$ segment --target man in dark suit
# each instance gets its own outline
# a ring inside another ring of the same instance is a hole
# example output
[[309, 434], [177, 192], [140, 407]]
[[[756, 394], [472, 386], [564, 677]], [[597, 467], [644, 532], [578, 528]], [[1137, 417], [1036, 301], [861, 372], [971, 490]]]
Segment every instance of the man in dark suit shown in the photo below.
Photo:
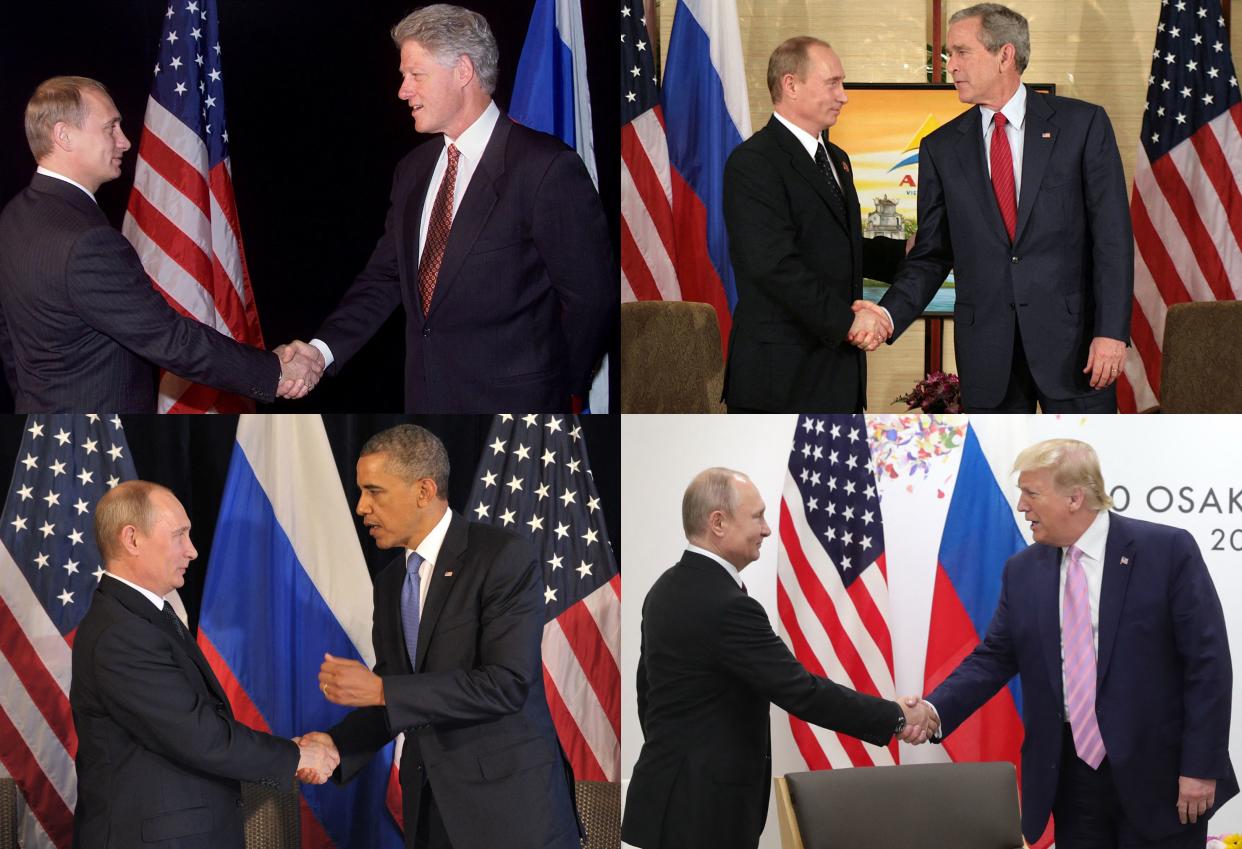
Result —
[[287, 787], [296, 772], [307, 781], [323, 783], [338, 762], [334, 751], [320, 743], [297, 744], [252, 730], [234, 719], [227, 696], [193, 639], [163, 597], [182, 585], [188, 565], [197, 555], [189, 536], [189, 519], [176, 497], [162, 486], [131, 480], [112, 489], [98, 501], [95, 518], [96, 538], [106, 569], [73, 643], [70, 699], [78, 742], [76, 760], [78, 797], [74, 820], [74, 846], [80, 849], [156, 844], [171, 849], [243, 849], [240, 780]]
[[645, 738], [630, 782], [621, 839], [642, 849], [681, 849], [700, 846], [718, 849], [755, 849], [764, 827], [770, 790], [771, 762], [769, 711], [771, 703], [806, 721], [859, 738], [874, 745], [887, 745], [896, 734], [908, 742], [923, 742], [935, 724], [918, 698], [894, 702], [859, 693], [808, 672], [771, 628], [763, 607], [748, 595], [738, 573], [757, 558], [762, 541], [769, 533], [762, 497], [745, 474], [716, 467], [699, 474], [685, 491], [682, 514], [688, 545], [679, 563], [662, 574], [644, 600], [637, 682], [638, 714]]
[[312, 341], [333, 374], [368, 341], [399, 304], [406, 312], [405, 407], [410, 412], [569, 411], [572, 395], [586, 396], [593, 374], [615, 330], [619, 301], [617, 277], [600, 200], [580, 157], [555, 138], [513, 123], [492, 101], [497, 75], [497, 45], [484, 17], [461, 7], [436, 5], [414, 11], [393, 28], [392, 37], [400, 51], [401, 85], [397, 95], [409, 104], [417, 132], [443, 135], [414, 149], [396, 167], [384, 233], [368, 263]]
[[804, 36], [789, 39], [775, 49], [768, 64], [767, 80], [775, 111], [768, 124], [731, 152], [724, 174], [724, 211], [738, 295], [730, 341], [724, 396], [731, 412], [861, 412], [866, 402], [866, 363], [863, 354], [848, 343], [855, 338], [864, 346], [870, 338], [852, 312], [851, 303], [862, 298], [862, 275], [889, 280], [903, 254], [904, 244], [898, 240], [862, 238], [859, 204], [846, 152], [825, 139], [848, 98], [843, 88], [844, 72], [837, 54], [822, 40]]
[[1034, 412], [1037, 403], [1044, 412], [1116, 412], [1115, 381], [1124, 363], [1129, 335], [1133, 281], [1133, 244], [1122, 165], [1109, 119], [1100, 107], [1076, 100], [1042, 94], [1020, 84], [1030, 53], [1027, 20], [998, 4], [980, 4], [953, 14], [948, 32], [949, 68], [962, 101], [977, 105], [923, 139], [919, 151], [918, 226], [915, 245], [880, 306], [887, 310], [896, 336], [920, 315], [952, 267], [956, 282], [955, 339], [963, 402], [969, 412]]
[[318, 378], [317, 364], [304, 357], [293, 362], [293, 350], [267, 352], [236, 342], [208, 326], [178, 314], [154, 288], [131, 244], [111, 226], [93, 198], [100, 185], [120, 176], [121, 158], [131, 146], [121, 129], [121, 117], [102, 83], [79, 77], [55, 77], [39, 85], [26, 108], [26, 134], [38, 168], [29, 187], [12, 199], [0, 215], [0, 353], [17, 412], [155, 412], [159, 366], [187, 379], [269, 403], [275, 396], [298, 397]]
[[449, 459], [436, 436], [415, 425], [402, 425], [375, 435], [364, 446], [356, 468], [361, 495], [356, 510], [380, 548], [400, 548], [400, 555], [376, 578], [373, 638], [377, 661], [373, 672], [358, 662], [327, 657], [320, 672], [320, 686], [329, 701], [358, 708], [327, 732], [343, 758], [335, 780], [348, 782], [385, 743], [405, 732], [400, 770], [406, 847], [421, 849], [468, 849], [503, 846], [512, 849], [577, 849], [580, 832], [574, 806], [571, 770], [558, 742], [543, 687], [541, 648], [544, 619], [541, 567], [527, 543], [505, 530], [465, 520], [447, 508]]
[[1153, 849], [1202, 849], [1209, 816], [1239, 791], [1228, 752], [1232, 681], [1230, 654], [1222, 607], [1194, 538], [1186, 531], [1112, 514], [1096, 454], [1089, 445], [1073, 440], [1048, 440], [1022, 451], [1014, 465], [1021, 494], [1017, 506], [1030, 523], [1035, 543], [1006, 562], [998, 605], [984, 640], [928, 698], [948, 735], [1016, 674], [1021, 676], [1025, 738], [1022, 750], [1022, 826], [1028, 842], [1035, 843], [1053, 813], [1058, 849], [1093, 847], [1149, 847]]

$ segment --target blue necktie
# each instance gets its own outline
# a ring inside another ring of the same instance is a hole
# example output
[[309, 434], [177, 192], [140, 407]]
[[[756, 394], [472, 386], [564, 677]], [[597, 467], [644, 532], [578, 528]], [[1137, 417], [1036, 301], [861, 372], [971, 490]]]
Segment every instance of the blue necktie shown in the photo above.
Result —
[[401, 595], [401, 614], [405, 643], [412, 670], [416, 667], [418, 631], [420, 616], [420, 582], [419, 569], [424, 559], [418, 552], [411, 552], [406, 564], [407, 572]]

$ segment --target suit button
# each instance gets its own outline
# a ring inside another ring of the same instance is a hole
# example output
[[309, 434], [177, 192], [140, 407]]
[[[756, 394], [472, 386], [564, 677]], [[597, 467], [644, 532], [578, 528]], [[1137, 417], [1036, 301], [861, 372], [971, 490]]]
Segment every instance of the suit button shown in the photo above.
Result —
[[422, 336], [423, 335], [424, 337], [428, 337], [431, 335], [431, 331], [430, 327], [424, 327]]
[[1011, 263], [1014, 264], [1018, 264], [1020, 258], [1016, 256], [1012, 256], [1011, 259]]

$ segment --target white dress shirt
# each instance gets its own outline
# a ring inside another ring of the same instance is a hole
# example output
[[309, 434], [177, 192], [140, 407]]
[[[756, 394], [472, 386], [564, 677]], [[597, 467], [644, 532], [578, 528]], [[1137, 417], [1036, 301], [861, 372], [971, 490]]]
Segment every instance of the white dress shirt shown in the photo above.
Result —
[[745, 591], [745, 587], [738, 571], [734, 566], [717, 554], [703, 548], [687, 543], [686, 550], [709, 558], [720, 564], [735, 582]]
[[36, 169], [37, 173], [66, 182], [76, 187], [90, 197], [92, 201], [97, 203], [95, 195], [79, 183], [68, 177], [39, 165]]
[[440, 520], [414, 549], [406, 549], [406, 562], [408, 563], [411, 554], [417, 552], [423, 559], [418, 571], [420, 584], [419, 612], [421, 616], [436, 562], [452, 518], [452, 511], [446, 509]]
[[[1074, 545], [1083, 553], [1080, 559], [1087, 585], [1094, 648], [1098, 657], [1099, 612], [1105, 552], [1110, 521], [1108, 511], [1103, 509]], [[1069, 562], [1069, 546], [1062, 552], [1058, 596], [1058, 612], [1059, 622], [1063, 620], [1065, 587]], [[1066, 691], [1064, 676], [1064, 647], [1062, 642], [1061, 650], [1063, 681], [1063, 697]], [[1066, 704], [1066, 716], [1068, 716], [1068, 704]]]
[[[822, 143], [820, 139], [794, 124], [779, 113], [774, 112], [773, 116], [790, 131], [805, 149], [814, 162], [817, 149]], [[828, 155], [828, 161], [833, 174], [837, 181], [838, 187], [842, 184], [831, 155]], [[825, 153], [827, 154], [826, 144]]]
[[[1024, 145], [1024, 128], [1027, 99], [1026, 87], [1020, 84], [1012, 97], [1001, 109], [1008, 122], [1004, 128], [1011, 152], [1014, 170], [1015, 192], [1015, 201], [1020, 199], [1022, 176], [1022, 161]], [[990, 179], [991, 173], [991, 164], [990, 151], [993, 132], [993, 117], [997, 112], [985, 106], [980, 106], [985, 158]]]

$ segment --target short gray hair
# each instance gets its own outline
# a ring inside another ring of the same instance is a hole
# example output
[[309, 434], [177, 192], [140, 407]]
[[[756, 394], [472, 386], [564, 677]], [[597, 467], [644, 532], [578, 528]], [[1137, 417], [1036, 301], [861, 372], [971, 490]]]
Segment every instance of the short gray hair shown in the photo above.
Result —
[[474, 66], [481, 88], [489, 95], [495, 91], [498, 74], [498, 46], [486, 19], [481, 14], [461, 7], [445, 4], [436, 4], [415, 10], [394, 26], [390, 34], [399, 49], [406, 41], [414, 41], [436, 56], [439, 63], [449, 68], [462, 55], [468, 56]]
[[1002, 5], [994, 3], [980, 3], [961, 10], [952, 15], [948, 22], [950, 26], [962, 20], [978, 17], [981, 21], [980, 41], [989, 52], [996, 54], [1006, 42], [1013, 44], [1015, 49], [1015, 62], [1019, 74], [1024, 72], [1028, 64], [1030, 56], [1030, 38], [1028, 21], [1023, 15]]
[[1085, 494], [1085, 504], [1089, 509], [1097, 511], [1110, 509], [1113, 503], [1106, 491], [1098, 457], [1093, 447], [1082, 441], [1071, 439], [1050, 439], [1030, 446], [1022, 451], [1015, 460], [1013, 469], [1015, 473], [1044, 469], [1050, 471], [1054, 485], [1062, 492], [1075, 487], [1081, 487]]
[[718, 510], [731, 517], [738, 504], [738, 492], [733, 483], [738, 480], [749, 480], [745, 474], [725, 467], [714, 467], [705, 470], [696, 475], [683, 494], [682, 511], [683, 526], [687, 539], [693, 539], [700, 536], [708, 530], [708, 521], [712, 513]]
[[52, 130], [56, 124], [63, 122], [82, 129], [88, 109], [82, 94], [87, 89], [93, 89], [105, 97], [110, 97], [104, 84], [92, 79], [78, 76], [57, 76], [44, 81], [37, 88], [28, 102], [25, 113], [25, 135], [36, 162], [53, 151]]
[[788, 39], [777, 46], [770, 57], [767, 69], [767, 82], [770, 96], [774, 104], [781, 100], [783, 76], [791, 73], [800, 80], [805, 80], [809, 62], [808, 51], [813, 46], [832, 47], [828, 42], [812, 36], [796, 36]]
[[429, 478], [435, 483], [439, 497], [447, 500], [450, 470], [448, 455], [441, 440], [425, 428], [411, 424], [403, 424], [375, 434], [363, 446], [359, 456], [387, 454], [387, 469], [409, 485], [422, 478]]

